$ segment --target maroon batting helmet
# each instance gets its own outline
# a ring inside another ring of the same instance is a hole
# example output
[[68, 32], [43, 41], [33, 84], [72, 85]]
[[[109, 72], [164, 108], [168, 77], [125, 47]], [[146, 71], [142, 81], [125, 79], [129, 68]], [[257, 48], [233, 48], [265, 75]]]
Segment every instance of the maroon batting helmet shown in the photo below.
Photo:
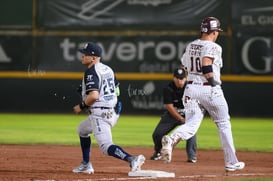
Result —
[[203, 18], [201, 25], [201, 32], [204, 33], [210, 33], [214, 31], [223, 31], [220, 26], [220, 22], [217, 18], [213, 17], [208, 17], [204, 19]]

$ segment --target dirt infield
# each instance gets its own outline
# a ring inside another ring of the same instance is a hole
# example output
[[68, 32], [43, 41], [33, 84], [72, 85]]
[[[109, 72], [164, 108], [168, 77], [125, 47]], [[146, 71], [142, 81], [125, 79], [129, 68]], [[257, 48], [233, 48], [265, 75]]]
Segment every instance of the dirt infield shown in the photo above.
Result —
[[74, 174], [71, 170], [78, 165], [81, 159], [80, 148], [76, 146], [44, 145], [0, 145], [0, 180], [65, 180], [72, 181], [76, 180], [80, 181], [97, 180], [227, 180], [247, 178], [269, 178], [273, 179], [273, 153], [247, 152], [238, 152], [237, 154], [240, 160], [245, 161], [247, 167], [243, 170], [226, 174], [224, 170], [223, 157], [222, 151], [212, 151], [198, 150], [198, 162], [194, 164], [185, 162], [186, 157], [185, 150], [176, 148], [173, 153], [173, 161], [169, 164], [164, 164], [163, 161], [154, 161], [148, 159], [153, 152], [151, 148], [125, 148], [129, 153], [136, 154], [143, 154], [147, 159], [145, 163], [142, 167], [143, 170], [158, 170], [176, 173], [174, 178], [161, 178], [129, 177], [128, 173], [130, 169], [127, 163], [102, 154], [97, 147], [92, 148], [92, 154], [91, 158], [93, 166], [95, 170], [95, 174], [90, 175], [84, 174]]

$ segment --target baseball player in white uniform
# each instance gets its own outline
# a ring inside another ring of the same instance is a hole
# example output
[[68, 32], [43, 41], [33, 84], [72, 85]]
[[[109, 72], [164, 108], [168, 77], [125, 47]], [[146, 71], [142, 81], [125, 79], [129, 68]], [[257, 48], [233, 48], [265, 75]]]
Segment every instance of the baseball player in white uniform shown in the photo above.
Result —
[[84, 48], [79, 50], [82, 54], [82, 64], [87, 66], [82, 82], [82, 102], [73, 108], [75, 113], [79, 113], [84, 110], [88, 112], [89, 116], [83, 121], [82, 121], [78, 127], [78, 131], [82, 153], [82, 161], [79, 167], [73, 169], [73, 173], [86, 173], [90, 174], [95, 172], [90, 161], [91, 138], [90, 138], [89, 134], [93, 133], [96, 140], [102, 152], [107, 155], [112, 156], [118, 159], [128, 162], [131, 168], [131, 171], [139, 171], [146, 158], [143, 155], [133, 156], [126, 152], [120, 147], [113, 143], [111, 129], [117, 122], [120, 110], [116, 111], [114, 108], [117, 102], [117, 92], [116, 88], [117, 82], [113, 70], [108, 66], [100, 62], [102, 50], [96, 43], [87, 43]]
[[204, 117], [204, 109], [207, 111], [217, 126], [220, 139], [224, 155], [225, 171], [234, 171], [242, 169], [246, 166], [244, 162], [239, 162], [236, 155], [233, 140], [231, 128], [230, 118], [228, 110], [228, 106], [221, 88], [220, 71], [223, 65], [222, 56], [222, 47], [215, 42], [220, 32], [223, 31], [220, 27], [220, 23], [218, 19], [214, 17], [206, 17], [201, 24], [201, 38], [193, 41], [189, 43], [181, 59], [182, 64], [188, 69], [188, 82], [183, 97], [183, 101], [185, 108], [186, 123], [178, 127], [170, 136], [166, 135], [162, 138], [162, 158], [168, 164], [171, 160], [173, 146], [177, 144], [180, 140], [187, 140], [195, 135]]

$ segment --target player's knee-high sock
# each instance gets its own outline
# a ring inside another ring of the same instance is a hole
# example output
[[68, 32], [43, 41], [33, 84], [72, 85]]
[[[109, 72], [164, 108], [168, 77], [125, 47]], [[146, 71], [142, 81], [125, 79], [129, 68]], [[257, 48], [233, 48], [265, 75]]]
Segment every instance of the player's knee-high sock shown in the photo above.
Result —
[[90, 137], [80, 137], [80, 141], [82, 153], [83, 161], [87, 163], [90, 161], [90, 149], [91, 141]]
[[196, 142], [197, 139], [195, 134], [194, 136], [187, 140], [186, 143], [186, 149], [187, 155], [189, 160], [196, 159], [196, 155], [197, 143], [196, 144], [197, 140]]
[[107, 154], [114, 157], [125, 161], [129, 161], [128, 159], [133, 156], [131, 155], [126, 152], [120, 147], [116, 145], [112, 145], [108, 148], [107, 152], [109, 153]]

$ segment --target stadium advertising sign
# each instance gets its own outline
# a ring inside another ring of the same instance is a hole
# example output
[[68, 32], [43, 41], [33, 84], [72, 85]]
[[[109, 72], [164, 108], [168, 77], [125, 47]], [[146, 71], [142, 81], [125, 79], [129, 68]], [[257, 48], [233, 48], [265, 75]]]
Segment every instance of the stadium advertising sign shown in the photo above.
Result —
[[15, 70], [26, 71], [31, 67], [33, 55], [32, 52], [33, 52], [32, 45], [32, 37], [30, 36], [0, 36], [0, 70]]
[[139, 111], [141, 111], [141, 113], [147, 113], [149, 114], [151, 110], [155, 111], [160, 111], [164, 109], [162, 92], [163, 88], [168, 82], [169, 81], [122, 81], [121, 87], [120, 88], [121, 92], [121, 96], [120, 99], [122, 100], [126, 100], [128, 101], [123, 101], [123, 107], [125, 107], [127, 113], [135, 113]]
[[241, 28], [245, 31], [266, 32], [272, 32], [273, 28], [273, 5], [272, 0], [262, 0], [264, 1], [257, 0], [253, 0], [251, 1], [233, 1], [232, 4], [232, 18], [233, 28], [235, 28], [238, 32]]
[[[38, 64], [39, 68], [48, 71], [82, 71], [83, 67], [80, 62], [81, 60], [81, 55], [77, 50], [85, 44], [86, 42], [91, 41], [99, 43], [103, 50], [102, 61], [114, 68], [115, 72], [131, 72], [154, 73], [167, 73], [172, 72], [175, 67], [180, 64], [180, 58], [185, 49], [188, 42], [196, 37], [187, 36], [189, 37], [166, 36], [137, 36], [121, 37], [116, 36], [112, 37], [87, 37], [83, 38], [75, 37], [40, 37], [37, 43], [37, 60], [39, 60]], [[226, 48], [226, 41], [224, 38], [220, 43]]]
[[232, 65], [233, 65], [233, 69], [235, 73], [237, 73], [242, 74], [242, 73], [262, 75], [273, 75], [273, 37], [271, 36], [252, 34], [244, 33], [244, 35], [239, 37], [236, 37], [236, 42], [237, 42], [234, 46], [235, 56], [236, 56], [235, 60], [242, 60], [240, 61], [234, 61]]
[[251, 1], [234, 1], [232, 4], [232, 8], [233, 38], [235, 43], [233, 44], [235, 60], [241, 60], [239, 61], [234, 61], [232, 64], [234, 73], [245, 74], [268, 75], [273, 75], [273, 39], [272, 35], [273, 27], [273, 5], [272, 0], [255, 0]]
[[212, 14], [220, 19], [228, 17], [228, 0], [209, 0], [205, 1], [201, 0], [190, 1], [172, 0], [69, 0], [69, 4], [67, 0], [47, 0], [45, 1], [38, 1], [38, 27], [48, 29], [62, 28], [77, 29], [90, 29], [94, 30], [94, 28], [101, 29], [139, 29], [162, 28], [166, 29], [176, 27], [180, 27], [184, 29], [199, 26], [201, 19]]

